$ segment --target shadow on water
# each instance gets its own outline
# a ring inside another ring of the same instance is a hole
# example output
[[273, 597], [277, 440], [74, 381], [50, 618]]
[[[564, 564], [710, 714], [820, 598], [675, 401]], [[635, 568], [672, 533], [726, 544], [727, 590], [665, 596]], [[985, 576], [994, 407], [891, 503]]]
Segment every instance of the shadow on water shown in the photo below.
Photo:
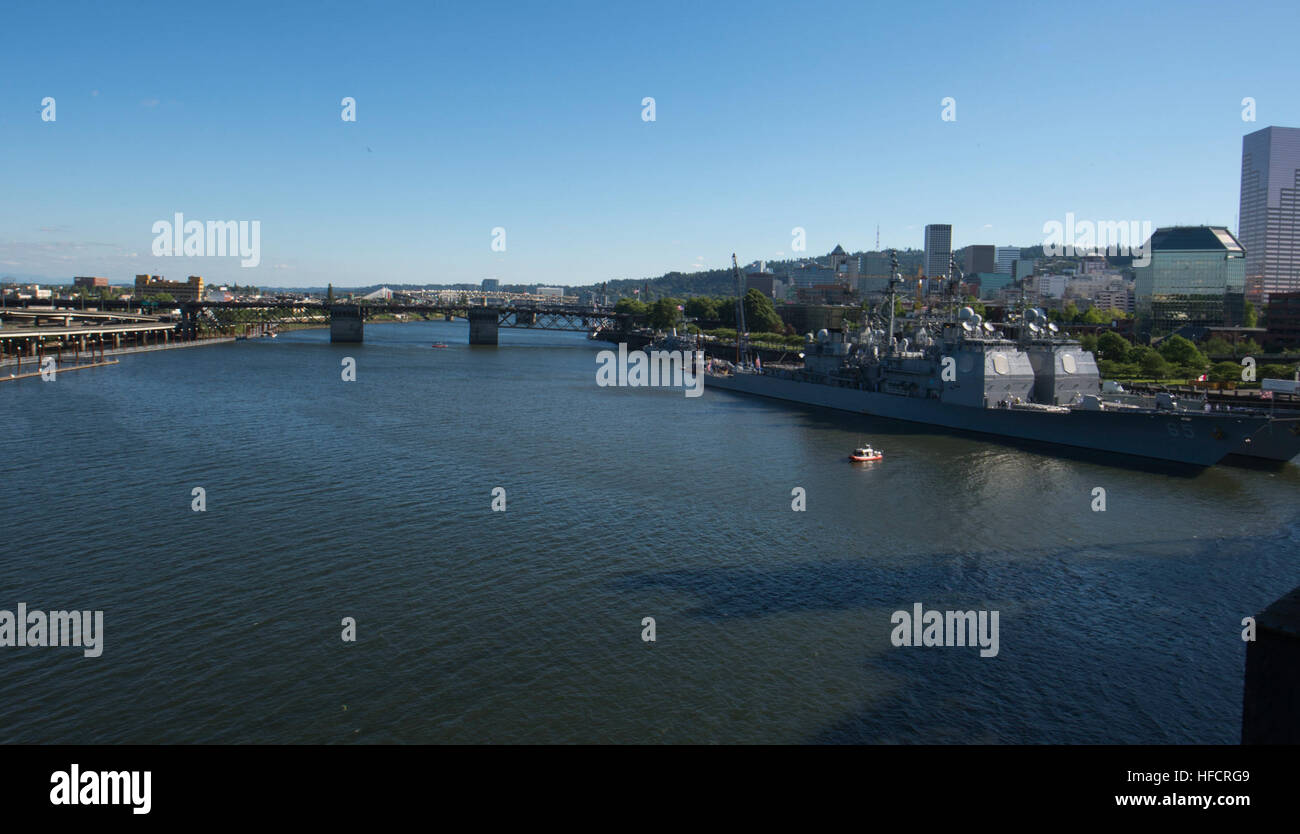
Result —
[[[615, 583], [616, 590], [633, 592], [668, 591], [692, 595], [703, 602], [687, 614], [701, 620], [717, 622], [801, 611], [863, 610], [897, 603], [900, 598], [912, 596], [921, 588], [960, 590], [963, 595], [1007, 592], [1006, 584], [1031, 587], [1057, 578], [1062, 561], [1078, 557], [1079, 547], [1027, 551], [1016, 550], [1016, 561], [1007, 561], [1006, 554], [996, 551], [910, 554], [884, 562], [864, 559], [840, 559], [798, 563], [776, 568], [759, 568], [746, 565], [626, 575]], [[1201, 548], [1215, 546], [1203, 539], [1155, 539], [1086, 545], [1088, 552], [1115, 560], [1130, 560], [1143, 550], [1177, 546]]]
[[[920, 553], [887, 561], [838, 559], [785, 564], [766, 569], [748, 565], [633, 574], [614, 582], [624, 592], [671, 591], [698, 601], [685, 615], [711, 623], [803, 613], [862, 611], [865, 623], [830, 625], [824, 619], [782, 620], [784, 628], [808, 628], [832, 641], [873, 647], [859, 661], [872, 682], [853, 707], [805, 737], [811, 743], [1234, 743], [1238, 729], [1229, 719], [1240, 699], [1239, 645], [1229, 638], [1218, 639], [1211, 624], [1224, 619], [1229, 637], [1235, 636], [1236, 610], [1257, 603], [1258, 590], [1245, 589], [1233, 599], [1196, 590], [1220, 586], [1223, 571], [1239, 570], [1241, 561], [1267, 545], [1276, 554], [1294, 553], [1297, 519], [1280, 527], [1274, 537], [1156, 538], [1086, 546], [1087, 559], [1074, 547], [1045, 548], [1009, 559], [1000, 551]], [[918, 601], [928, 610], [1002, 608], [997, 657], [982, 658], [978, 647], [895, 649], [888, 639], [893, 627], [886, 612], [909, 609]], [[1180, 587], [1172, 587], [1167, 556], [1171, 547], [1179, 550]], [[1191, 633], [1205, 649], [1189, 658], [1178, 646]]]
[[[794, 411], [805, 416], [802, 427], [817, 430], [849, 431], [865, 434], [892, 436], [923, 436], [956, 437], [1012, 448], [1041, 456], [1183, 478], [1195, 478], [1207, 469], [1198, 465], [1114, 453], [960, 429], [955, 429], [873, 415], [862, 415], [836, 409], [791, 402], [775, 403], [767, 399], [724, 391], [719, 393], [729, 395], [739, 401], [747, 401], [772, 412], [788, 413]], [[726, 404], [728, 408], [740, 406], [738, 402]], [[1248, 462], [1259, 459], [1243, 458]]]

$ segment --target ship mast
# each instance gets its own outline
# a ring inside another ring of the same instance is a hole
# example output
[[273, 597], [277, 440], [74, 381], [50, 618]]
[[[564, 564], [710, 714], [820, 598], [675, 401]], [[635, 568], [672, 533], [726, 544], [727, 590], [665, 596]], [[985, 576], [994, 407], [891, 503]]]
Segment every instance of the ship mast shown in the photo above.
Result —
[[889, 306], [888, 319], [889, 327], [886, 344], [886, 350], [892, 352], [895, 322], [896, 286], [904, 282], [898, 271], [899, 267], [896, 249], [890, 249], [891, 261], [891, 276], [888, 287], [888, 302]]
[[957, 310], [959, 305], [957, 294], [962, 276], [962, 272], [958, 266], [955, 254], [950, 257], [949, 283], [947, 295], [948, 295], [949, 306], [948, 315], [950, 321], [956, 321]]
[[733, 253], [733, 270], [736, 282], [737, 291], [736, 310], [737, 338], [736, 345], [736, 361], [737, 365], [742, 365], [742, 358], [747, 358], [747, 345], [742, 346], [746, 341], [746, 327], [744, 313], [744, 298], [745, 292], [743, 279], [735, 253]]

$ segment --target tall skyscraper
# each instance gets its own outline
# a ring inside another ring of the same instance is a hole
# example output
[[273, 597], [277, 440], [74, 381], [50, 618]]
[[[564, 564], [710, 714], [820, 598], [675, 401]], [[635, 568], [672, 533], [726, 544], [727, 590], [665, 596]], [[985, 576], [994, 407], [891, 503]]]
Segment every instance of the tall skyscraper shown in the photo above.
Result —
[[1300, 129], [1271, 126], [1243, 136], [1240, 204], [1239, 239], [1245, 249], [1246, 295], [1251, 301], [1264, 301], [1270, 293], [1300, 291]]
[[945, 278], [949, 275], [950, 263], [952, 255], [952, 226], [948, 224], [930, 224], [925, 227], [924, 236], [925, 258], [923, 274], [928, 278]]

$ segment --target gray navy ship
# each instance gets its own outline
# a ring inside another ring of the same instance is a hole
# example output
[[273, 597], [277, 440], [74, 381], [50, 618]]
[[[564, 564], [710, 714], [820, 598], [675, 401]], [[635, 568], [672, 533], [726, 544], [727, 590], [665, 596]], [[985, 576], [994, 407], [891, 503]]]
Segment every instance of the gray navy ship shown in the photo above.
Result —
[[887, 299], [888, 313], [870, 316], [860, 329], [808, 334], [801, 367], [755, 367], [746, 361], [742, 343], [736, 364], [714, 359], [706, 372], [705, 386], [850, 412], [1122, 455], [1209, 466], [1232, 454], [1285, 462], [1300, 454], [1300, 413], [1238, 408], [1206, 411], [1204, 403], [1184, 404], [1168, 393], [1144, 399], [1104, 392], [1096, 361], [1077, 341], [1063, 336], [1041, 310], [1023, 308], [1017, 321], [993, 326], [969, 308], [952, 305], [948, 315], [924, 317], [899, 327], [894, 315], [895, 288], [902, 280], [895, 268]]

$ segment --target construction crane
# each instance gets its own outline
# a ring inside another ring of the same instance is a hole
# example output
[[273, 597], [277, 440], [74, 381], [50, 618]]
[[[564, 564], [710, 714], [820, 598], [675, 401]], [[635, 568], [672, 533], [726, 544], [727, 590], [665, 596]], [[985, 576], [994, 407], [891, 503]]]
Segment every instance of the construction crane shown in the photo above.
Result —
[[744, 312], [744, 298], [745, 292], [743, 276], [739, 268], [736, 256], [733, 252], [733, 272], [735, 277], [737, 290], [736, 309], [736, 315], [737, 335], [736, 339], [737, 357], [736, 361], [738, 365], [743, 364], [743, 359], [747, 356], [746, 333], [746, 328]]

